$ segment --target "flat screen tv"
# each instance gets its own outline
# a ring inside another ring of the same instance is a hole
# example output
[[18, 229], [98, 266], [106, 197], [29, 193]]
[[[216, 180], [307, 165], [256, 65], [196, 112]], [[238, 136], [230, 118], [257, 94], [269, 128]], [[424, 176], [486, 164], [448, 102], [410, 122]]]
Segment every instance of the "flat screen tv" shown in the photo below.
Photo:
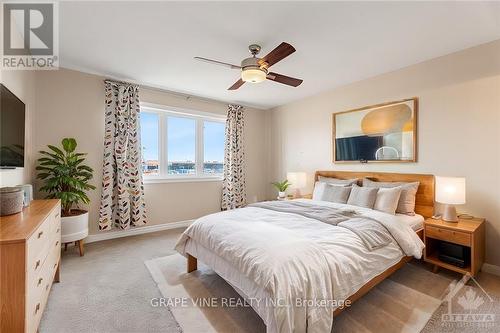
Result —
[[7, 88], [2, 84], [0, 84], [0, 168], [7, 168], [24, 167], [24, 155], [25, 133], [25, 104]]
[[336, 161], [366, 161], [375, 159], [375, 153], [379, 147], [383, 146], [383, 136], [353, 136], [355, 137], [339, 138], [336, 139]]

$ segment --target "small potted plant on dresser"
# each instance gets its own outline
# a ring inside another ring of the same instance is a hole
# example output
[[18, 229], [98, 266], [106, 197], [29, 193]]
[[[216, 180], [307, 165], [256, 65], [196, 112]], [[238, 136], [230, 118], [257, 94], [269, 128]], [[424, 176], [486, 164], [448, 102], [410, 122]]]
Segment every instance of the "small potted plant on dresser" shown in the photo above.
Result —
[[278, 191], [278, 199], [285, 199], [286, 195], [286, 192], [287, 188], [292, 184], [287, 180], [285, 179], [284, 181], [280, 182], [274, 182], [272, 183]]
[[57, 199], [61, 199], [61, 242], [64, 243], [66, 248], [68, 243], [75, 242], [75, 246], [78, 245], [81, 257], [83, 254], [83, 239], [88, 236], [88, 211], [79, 208], [80, 203], [87, 204], [91, 201], [85, 192], [95, 189], [94, 185], [89, 184], [89, 180], [93, 178], [93, 169], [84, 163], [86, 154], [75, 152], [77, 145], [75, 138], [65, 138], [61, 141], [62, 147], [60, 148], [52, 145], [48, 145], [49, 151], [39, 151], [44, 156], [37, 160], [39, 165], [35, 168], [38, 172], [37, 178], [43, 180], [44, 184], [39, 190], [47, 193], [46, 198]]

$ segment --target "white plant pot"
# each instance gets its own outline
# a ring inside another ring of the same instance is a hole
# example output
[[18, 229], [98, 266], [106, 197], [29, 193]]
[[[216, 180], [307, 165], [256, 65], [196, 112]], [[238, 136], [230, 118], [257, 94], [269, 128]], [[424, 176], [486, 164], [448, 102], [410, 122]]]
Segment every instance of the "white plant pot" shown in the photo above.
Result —
[[61, 243], [68, 243], [80, 240], [86, 238], [88, 235], [88, 221], [89, 219], [88, 212], [78, 215], [65, 217], [61, 217]]
[[286, 196], [286, 192], [283, 191], [282, 193], [281, 190], [278, 194], [278, 197], [281, 198], [285, 198]]

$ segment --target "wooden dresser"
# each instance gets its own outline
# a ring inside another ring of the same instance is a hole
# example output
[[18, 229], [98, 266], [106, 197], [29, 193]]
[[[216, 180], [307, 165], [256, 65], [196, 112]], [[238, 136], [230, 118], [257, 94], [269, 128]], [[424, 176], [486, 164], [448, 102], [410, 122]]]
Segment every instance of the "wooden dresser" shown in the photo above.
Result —
[[61, 235], [60, 208], [60, 200], [34, 200], [29, 207], [25, 208], [22, 213], [0, 217], [0, 332], [16, 333], [21, 332], [37, 332], [38, 327], [53, 281], [59, 282]]

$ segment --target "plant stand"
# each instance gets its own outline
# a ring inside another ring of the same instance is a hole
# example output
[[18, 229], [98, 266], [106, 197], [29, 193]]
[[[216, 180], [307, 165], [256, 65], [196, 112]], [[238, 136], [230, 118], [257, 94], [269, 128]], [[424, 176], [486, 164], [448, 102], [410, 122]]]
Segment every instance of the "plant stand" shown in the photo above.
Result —
[[[84, 241], [83, 239], [74, 242], [74, 246], [79, 248], [79, 252], [80, 256], [84, 256]], [[64, 251], [67, 251], [68, 244], [69, 244], [73, 242], [66, 242], [68, 243], [64, 243]]]
[[74, 246], [78, 247], [80, 256], [84, 255], [84, 240], [88, 235], [88, 212], [82, 210], [82, 214], [70, 216], [62, 217], [61, 222], [62, 226], [62, 230], [61, 241], [64, 245], [65, 251], [67, 250], [67, 245], [74, 242]]

